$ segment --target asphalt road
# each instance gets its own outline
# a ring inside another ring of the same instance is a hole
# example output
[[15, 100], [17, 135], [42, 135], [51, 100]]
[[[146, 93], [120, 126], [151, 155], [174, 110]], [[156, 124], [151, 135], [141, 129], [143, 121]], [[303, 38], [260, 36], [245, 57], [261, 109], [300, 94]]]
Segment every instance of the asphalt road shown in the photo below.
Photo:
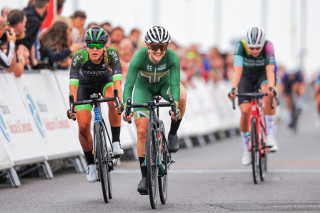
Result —
[[148, 196], [140, 196], [136, 190], [141, 176], [137, 162], [123, 162], [112, 172], [113, 190], [113, 199], [106, 205], [103, 200], [100, 183], [89, 184], [85, 178], [85, 174], [76, 174], [72, 168], [61, 170], [55, 173], [55, 179], [47, 180], [42, 177], [30, 179], [21, 178], [22, 187], [14, 189], [8, 184], [0, 184], [0, 212], [149, 212], [153, 211], [170, 212], [228, 212], [232, 211], [247, 212], [270, 212], [279, 211], [302, 212], [300, 211], [320, 212], [320, 128], [315, 128], [316, 112], [312, 102], [305, 110], [301, 117], [298, 134], [292, 134], [283, 122], [278, 125], [278, 140], [280, 149], [277, 153], [268, 155], [268, 172], [263, 183], [253, 184], [251, 167], [241, 165], [242, 147], [240, 136], [236, 136], [209, 144], [205, 146], [188, 149], [182, 149], [173, 156], [176, 163], [172, 165], [169, 175], [169, 183], [168, 200], [166, 205], [158, 204], [157, 210], [151, 210]]

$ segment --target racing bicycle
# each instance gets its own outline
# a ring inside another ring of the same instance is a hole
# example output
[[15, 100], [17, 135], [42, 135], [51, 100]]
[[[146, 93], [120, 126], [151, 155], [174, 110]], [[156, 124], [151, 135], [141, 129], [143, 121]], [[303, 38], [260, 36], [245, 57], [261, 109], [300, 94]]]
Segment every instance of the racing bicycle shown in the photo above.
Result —
[[[250, 139], [248, 145], [248, 151], [251, 152], [251, 157], [252, 171], [254, 184], [258, 184], [258, 174], [260, 177], [260, 181], [264, 181], [267, 168], [267, 154], [269, 149], [266, 145], [265, 141], [266, 135], [266, 129], [265, 122], [264, 113], [262, 105], [262, 100], [263, 96], [268, 96], [268, 93], [253, 92], [255, 93], [239, 93], [235, 96], [242, 97], [251, 97], [251, 113], [250, 118], [248, 124], [248, 130], [247, 134]], [[272, 109], [274, 107], [273, 102], [273, 98], [271, 95], [270, 100]], [[235, 101], [233, 98], [233, 109], [235, 109]]]
[[[94, 108], [94, 113], [95, 115], [94, 120], [93, 131], [94, 135], [93, 146], [94, 161], [97, 165], [98, 179], [101, 183], [102, 190], [105, 203], [109, 203], [109, 199], [112, 199], [112, 193], [111, 176], [110, 172], [114, 169], [114, 163], [119, 156], [114, 156], [112, 150], [112, 143], [103, 118], [101, 112], [101, 107], [100, 103], [105, 102], [112, 101], [116, 101], [116, 107], [120, 107], [120, 103], [118, 95], [118, 92], [115, 88], [114, 93], [114, 97], [107, 98], [103, 98], [101, 94], [94, 93], [90, 95], [90, 100], [86, 100], [74, 102], [74, 98], [71, 94], [69, 98], [71, 114], [75, 113], [74, 108], [77, 105], [88, 104], [92, 104]], [[107, 148], [110, 146], [111, 151]], [[107, 143], [107, 138], [108, 140], [109, 143]]]
[[157, 201], [158, 185], [159, 183], [159, 194], [161, 203], [165, 204], [167, 199], [168, 181], [168, 170], [170, 166], [174, 162], [171, 157], [171, 155], [168, 151], [168, 143], [165, 136], [165, 130], [164, 126], [163, 121], [159, 119], [159, 107], [171, 107], [171, 110], [176, 114], [176, 107], [172, 96], [171, 95], [168, 102], [158, 102], [163, 98], [159, 95], [154, 95], [153, 98], [155, 100], [144, 103], [137, 103], [133, 104], [130, 97], [127, 101], [126, 116], [129, 116], [131, 112], [131, 108], [148, 108], [150, 117], [147, 130], [145, 157], [144, 164], [147, 168], [148, 192], [151, 206], [154, 210], [157, 206]]

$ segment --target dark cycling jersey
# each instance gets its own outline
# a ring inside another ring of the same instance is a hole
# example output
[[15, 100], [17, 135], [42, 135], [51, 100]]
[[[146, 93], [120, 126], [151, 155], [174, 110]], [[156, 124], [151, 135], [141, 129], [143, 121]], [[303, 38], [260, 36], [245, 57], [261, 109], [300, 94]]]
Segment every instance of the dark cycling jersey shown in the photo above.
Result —
[[[156, 64], [152, 63], [149, 58], [147, 46], [138, 50], [133, 57], [129, 65], [126, 82], [124, 89], [123, 97], [124, 103], [130, 97], [132, 96], [133, 87], [135, 86], [135, 90], [133, 100], [136, 103], [140, 103], [153, 100], [152, 97], [153, 94], [159, 94], [167, 100], [169, 96], [169, 90], [175, 101], [177, 105], [180, 97], [180, 63], [178, 55], [168, 48], [165, 54], [160, 61]], [[145, 109], [135, 108], [135, 111], [148, 111]]]
[[[239, 66], [243, 67], [243, 71], [238, 88], [238, 92], [241, 93], [254, 92], [264, 84], [267, 83], [266, 70], [266, 66], [271, 64], [275, 65], [276, 63], [274, 53], [273, 44], [269, 41], [266, 40], [262, 49], [260, 53], [257, 57], [253, 57], [246, 44], [245, 40], [242, 40], [237, 43], [234, 58], [234, 66]], [[247, 103], [251, 101], [251, 99], [247, 97], [238, 97], [239, 104], [243, 103]]]
[[[120, 62], [119, 57], [118, 51], [114, 48], [108, 47], [106, 51], [108, 55], [108, 60], [112, 73], [108, 70], [105, 63], [103, 58], [99, 64], [94, 64], [89, 58], [89, 52], [85, 49], [80, 50], [75, 53], [72, 58], [72, 63], [70, 73], [70, 77], [69, 84], [79, 86], [77, 96], [78, 101], [89, 99], [92, 93], [101, 93], [103, 96], [105, 90], [108, 86], [112, 86], [114, 81], [118, 80], [122, 80], [122, 70]], [[89, 105], [79, 105], [76, 110], [85, 109], [91, 110], [93, 108]]]
[[304, 80], [303, 75], [301, 71], [298, 71], [292, 74], [285, 73], [281, 80], [281, 82], [285, 87], [285, 93], [286, 95], [290, 95], [291, 93], [292, 85], [295, 83], [302, 83]]

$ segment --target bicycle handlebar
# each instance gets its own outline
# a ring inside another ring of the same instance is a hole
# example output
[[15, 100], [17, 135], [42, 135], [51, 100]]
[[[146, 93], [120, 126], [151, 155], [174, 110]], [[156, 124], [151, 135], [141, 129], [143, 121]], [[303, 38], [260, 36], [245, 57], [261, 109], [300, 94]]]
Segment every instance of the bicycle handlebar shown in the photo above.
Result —
[[[170, 106], [175, 115], [177, 114], [176, 111], [176, 106], [174, 100], [174, 99], [171, 95], [169, 98], [169, 102], [159, 102], [151, 101], [144, 103], [137, 103], [133, 104], [132, 101], [133, 100], [129, 97], [127, 100], [127, 106], [125, 114], [127, 116], [129, 116], [131, 112], [131, 108], [137, 108], [141, 107], [150, 109], [154, 107], [156, 108], [161, 107], [168, 107]], [[154, 96], [155, 101], [156, 100], [160, 100], [155, 98], [157, 96]], [[128, 122], [131, 123], [131, 122], [132, 121]]]
[[[255, 92], [257, 93], [239, 93], [235, 95], [238, 97], [251, 97], [255, 99], [258, 99], [263, 97], [264, 96], [268, 96], [268, 93], [261, 93]], [[274, 96], [270, 96], [270, 104], [272, 109], [274, 108], [273, 97]], [[233, 98], [232, 101], [233, 105], [233, 109], [235, 109], [235, 98]]]
[[[74, 112], [75, 114], [74, 108], [76, 105], [91, 104], [99, 103], [104, 102], [112, 101], [116, 101], [116, 107], [119, 107], [120, 105], [120, 103], [118, 95], [118, 91], [116, 88], [114, 91], [114, 97], [106, 98], [102, 98], [101, 99], [100, 94], [92, 93], [94, 94], [90, 95], [91, 100], [86, 100], [74, 102], [74, 96], [72, 95], [69, 96], [70, 108], [71, 114], [72, 116]], [[72, 119], [75, 120], [77, 119]]]

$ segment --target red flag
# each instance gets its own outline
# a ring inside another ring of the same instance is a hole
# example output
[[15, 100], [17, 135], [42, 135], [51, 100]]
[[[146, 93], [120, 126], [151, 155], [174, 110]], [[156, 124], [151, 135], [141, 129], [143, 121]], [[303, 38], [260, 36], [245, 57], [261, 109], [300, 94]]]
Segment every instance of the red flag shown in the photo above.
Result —
[[50, 0], [49, 5], [47, 12], [47, 16], [43, 23], [41, 27], [41, 31], [45, 29], [50, 28], [53, 20], [56, 14], [56, 8], [55, 10], [56, 4], [56, 0]]

